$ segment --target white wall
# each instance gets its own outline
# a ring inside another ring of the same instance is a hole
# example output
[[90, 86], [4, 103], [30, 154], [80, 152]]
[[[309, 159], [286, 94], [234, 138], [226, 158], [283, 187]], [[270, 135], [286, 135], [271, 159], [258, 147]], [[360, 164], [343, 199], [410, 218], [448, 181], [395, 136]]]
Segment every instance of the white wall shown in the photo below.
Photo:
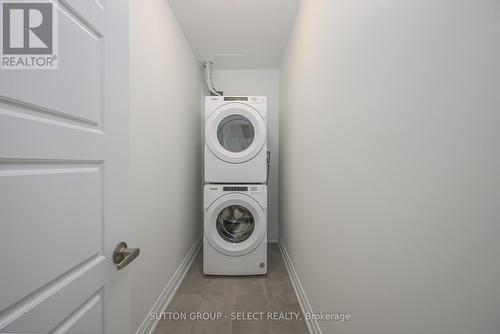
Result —
[[131, 1], [130, 16], [130, 134], [131, 202], [130, 206], [133, 237], [129, 244], [141, 248], [141, 254], [130, 268], [132, 279], [132, 328], [138, 327], [194, 242], [201, 234], [201, 122], [199, 97], [201, 93], [201, 71], [172, 13], [166, 0]]
[[271, 151], [271, 169], [269, 177], [268, 190], [268, 241], [277, 241], [278, 232], [279, 212], [278, 208], [279, 202], [279, 177], [278, 173], [279, 167], [279, 70], [214, 70], [213, 77], [215, 85], [218, 90], [223, 90], [224, 95], [244, 95], [267, 96], [268, 106], [267, 131], [268, 135], [268, 150]]
[[500, 227], [499, 220], [500, 188], [498, 144], [500, 140], [500, 3], [492, 0], [303, 0], [282, 62], [280, 84], [280, 185], [280, 232], [315, 312], [352, 312], [350, 323], [320, 322], [323, 333], [491, 334], [500, 332], [500, 265]]

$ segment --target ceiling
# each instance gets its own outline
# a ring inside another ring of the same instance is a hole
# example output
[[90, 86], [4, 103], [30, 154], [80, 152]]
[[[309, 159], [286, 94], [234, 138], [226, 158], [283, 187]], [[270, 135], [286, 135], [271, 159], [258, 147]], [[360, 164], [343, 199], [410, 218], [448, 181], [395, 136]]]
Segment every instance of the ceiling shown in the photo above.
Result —
[[169, 0], [170, 5], [181, 27], [197, 58], [204, 60], [209, 59], [215, 61], [215, 68], [224, 69], [278, 69], [281, 58], [295, 15], [300, 0]]

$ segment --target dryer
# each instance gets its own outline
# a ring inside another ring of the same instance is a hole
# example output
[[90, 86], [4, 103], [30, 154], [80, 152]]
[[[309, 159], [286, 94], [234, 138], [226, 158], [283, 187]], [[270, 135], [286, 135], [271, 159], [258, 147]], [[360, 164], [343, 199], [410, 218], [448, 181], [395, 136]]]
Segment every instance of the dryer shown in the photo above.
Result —
[[206, 96], [205, 101], [205, 147], [204, 151], [205, 183], [265, 183], [267, 174], [267, 136], [266, 124], [267, 102], [266, 97], [260, 96]]
[[224, 185], [204, 185], [204, 232], [203, 255], [203, 270], [205, 274], [214, 275], [258, 275], [267, 273], [267, 185], [242, 185], [226, 184]]

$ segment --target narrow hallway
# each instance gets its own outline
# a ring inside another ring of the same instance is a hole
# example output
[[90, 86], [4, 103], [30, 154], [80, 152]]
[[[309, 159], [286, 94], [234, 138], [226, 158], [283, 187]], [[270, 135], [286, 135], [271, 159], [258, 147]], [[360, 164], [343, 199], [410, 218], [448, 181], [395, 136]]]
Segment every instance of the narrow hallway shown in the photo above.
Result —
[[0, 285], [0, 334], [500, 334], [500, 0], [0, 0]]
[[[248, 334], [252, 333], [265, 334], [304, 334], [308, 333], [299, 304], [277, 243], [270, 243], [268, 247], [268, 256], [269, 270], [266, 276], [222, 277], [204, 275], [202, 269], [203, 259], [202, 252], [200, 251], [163, 317], [156, 329], [155, 334], [197, 334], [201, 333], [210, 334]], [[263, 312], [263, 320], [231, 320], [231, 312], [239, 312], [232, 314], [258, 313]], [[190, 315], [199, 313], [204, 314], [222, 314], [222, 318], [218, 320], [190, 320]], [[299, 314], [299, 320], [268, 320], [268, 315], [274, 313], [295, 315]], [[172, 319], [182, 314], [187, 314], [187, 320], [176, 320]]]

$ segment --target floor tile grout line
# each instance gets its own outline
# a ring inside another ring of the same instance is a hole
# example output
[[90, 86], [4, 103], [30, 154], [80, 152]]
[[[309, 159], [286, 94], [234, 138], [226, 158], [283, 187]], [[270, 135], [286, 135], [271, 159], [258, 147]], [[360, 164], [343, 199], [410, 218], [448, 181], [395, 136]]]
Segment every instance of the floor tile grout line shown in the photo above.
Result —
[[[264, 299], [265, 305], [264, 311], [271, 312], [272, 297], [276, 294], [271, 293], [273, 288], [268, 289], [269, 279], [278, 282], [282, 280], [290, 280], [287, 270], [283, 276], [278, 267], [284, 266], [284, 260], [281, 253], [273, 250], [269, 252], [273, 261], [268, 261], [269, 263], [274, 262], [273, 267], [278, 270], [274, 270], [273, 274], [268, 273], [262, 276], [237, 277], [222, 277], [230, 280], [226, 281], [233, 287], [230, 301], [232, 303], [230, 308], [234, 313], [236, 309], [236, 304], [239, 294], [251, 296], [259, 296]], [[200, 260], [192, 264], [192, 267], [196, 266], [191, 272], [191, 276], [201, 280], [200, 284], [202, 284], [201, 289], [195, 291], [201, 291], [196, 294], [199, 298], [195, 303], [191, 304], [195, 311], [201, 312], [201, 307], [204, 296], [211, 291], [217, 292], [217, 284], [209, 289], [209, 284], [211, 277], [203, 274], [203, 270], [199, 268]], [[272, 326], [273, 321], [266, 316], [265, 323], [267, 327], [266, 333], [274, 334], [280, 332], [281, 325], [276, 328]], [[236, 323], [230, 316], [226, 330], [224, 333], [233, 334], [236, 329]], [[186, 329], [189, 333], [193, 334], [197, 333], [197, 328], [202, 329], [194, 326], [195, 321], [190, 321], [189, 325]], [[215, 293], [215, 295], [207, 297], [207, 299], [213, 298], [217, 300], [220, 298], [228, 298]], [[270, 286], [277, 290], [276, 299], [280, 296], [280, 288], [271, 283]], [[224, 289], [225, 284], [218, 288]], [[298, 297], [293, 293], [295, 299]], [[187, 295], [193, 295], [188, 292]], [[249, 285], [245, 283], [252, 283]]]
[[[235, 310], [236, 303], [237, 287], [235, 287], [233, 297], [232, 308], [231, 308], [233, 313]], [[234, 320], [230, 319], [230, 329], [229, 334], [233, 334], [233, 321]]]

